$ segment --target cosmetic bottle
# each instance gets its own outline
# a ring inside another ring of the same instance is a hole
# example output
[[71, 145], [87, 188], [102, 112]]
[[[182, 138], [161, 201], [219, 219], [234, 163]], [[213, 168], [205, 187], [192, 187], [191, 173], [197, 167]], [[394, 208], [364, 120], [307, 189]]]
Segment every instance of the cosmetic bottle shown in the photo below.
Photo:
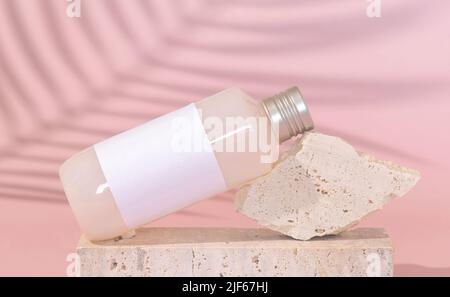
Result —
[[314, 127], [306, 105], [298, 89], [294, 87], [262, 101], [256, 100], [238, 88], [231, 88], [157, 118], [91, 146], [68, 159], [60, 168], [59, 173], [66, 195], [77, 220], [86, 237], [92, 240], [105, 240], [119, 236], [144, 224], [197, 202], [246, 183], [269, 172], [277, 159], [279, 144]]

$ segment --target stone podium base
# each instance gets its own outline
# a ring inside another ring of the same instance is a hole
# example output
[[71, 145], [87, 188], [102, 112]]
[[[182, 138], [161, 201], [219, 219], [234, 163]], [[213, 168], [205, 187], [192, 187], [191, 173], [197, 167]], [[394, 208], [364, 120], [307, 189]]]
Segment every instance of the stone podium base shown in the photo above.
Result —
[[389, 238], [382, 229], [355, 229], [336, 236], [329, 236], [306, 241], [300, 241], [267, 229], [186, 228], [145, 228], [136, 230], [136, 236], [132, 238], [92, 243], [82, 237], [76, 249], [81, 261], [80, 270], [81, 276], [280, 276], [393, 276], [393, 248]]

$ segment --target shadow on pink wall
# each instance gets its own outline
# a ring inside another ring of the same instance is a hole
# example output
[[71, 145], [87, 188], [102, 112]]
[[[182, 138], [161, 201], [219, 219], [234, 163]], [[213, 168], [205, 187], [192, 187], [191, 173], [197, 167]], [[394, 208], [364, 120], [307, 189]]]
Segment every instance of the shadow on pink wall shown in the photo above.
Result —
[[394, 266], [394, 276], [405, 277], [423, 276], [436, 277], [450, 277], [450, 267], [444, 267], [436, 268], [417, 265], [411, 264], [398, 264]]
[[[383, 1], [382, 19], [370, 19], [365, 15], [366, 2], [358, 0], [346, 1], [216, 1], [82, 0], [82, 18], [74, 19], [65, 16], [66, 1], [0, 0], [0, 172], [0, 231], [3, 235], [0, 250], [1, 272], [64, 274], [66, 255], [75, 247], [79, 231], [66, 203], [57, 175], [59, 164], [72, 154], [102, 139], [228, 87], [236, 85], [261, 98], [293, 85], [299, 85], [311, 108], [318, 130], [343, 137], [356, 146], [377, 156], [419, 169], [424, 177], [416, 189], [403, 200], [396, 202], [363, 223], [367, 226], [386, 227], [394, 240], [397, 261], [431, 266], [450, 265], [450, 241], [440, 235], [450, 231], [448, 188], [442, 186], [448, 182], [450, 161], [447, 156], [450, 143], [449, 127], [450, 61], [450, 22], [445, 13], [450, 7], [450, 3], [444, 2], [430, 6], [419, 0]], [[153, 226], [256, 226], [253, 222], [236, 214], [232, 205], [232, 193], [226, 193], [155, 222]]]

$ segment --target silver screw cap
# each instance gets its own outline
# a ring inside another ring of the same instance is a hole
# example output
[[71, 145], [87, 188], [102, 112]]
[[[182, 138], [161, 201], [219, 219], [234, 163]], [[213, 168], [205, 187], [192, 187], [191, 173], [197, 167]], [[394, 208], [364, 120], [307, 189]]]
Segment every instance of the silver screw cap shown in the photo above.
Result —
[[291, 87], [285, 91], [266, 99], [262, 103], [263, 107], [273, 126], [278, 128], [278, 134], [280, 143], [285, 141], [296, 135], [301, 134], [314, 128], [314, 125], [310, 114], [306, 104], [303, 99], [302, 95], [297, 87]]

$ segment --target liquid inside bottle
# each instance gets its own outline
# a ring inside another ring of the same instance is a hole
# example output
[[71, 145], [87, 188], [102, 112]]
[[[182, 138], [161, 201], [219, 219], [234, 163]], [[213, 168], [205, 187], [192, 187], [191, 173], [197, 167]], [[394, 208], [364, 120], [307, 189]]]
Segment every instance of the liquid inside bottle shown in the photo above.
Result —
[[[305, 131], [312, 129], [313, 123], [296, 87], [261, 102], [255, 100], [244, 92], [237, 88], [231, 88], [195, 103], [208, 140], [213, 150], [214, 156], [221, 173], [226, 189], [235, 188], [269, 172], [277, 158], [278, 148], [279, 143]], [[68, 159], [60, 168], [60, 177], [67, 197], [79, 224], [85, 235], [91, 240], [103, 240], [112, 238], [122, 235], [134, 227], [126, 224], [99, 160], [96, 149], [92, 146]], [[179, 210], [174, 208], [169, 210], [174, 211]], [[153, 216], [150, 220], [158, 218]], [[152, 199], [151, 194], [147, 199]], [[202, 199], [209, 197], [198, 197]]]

